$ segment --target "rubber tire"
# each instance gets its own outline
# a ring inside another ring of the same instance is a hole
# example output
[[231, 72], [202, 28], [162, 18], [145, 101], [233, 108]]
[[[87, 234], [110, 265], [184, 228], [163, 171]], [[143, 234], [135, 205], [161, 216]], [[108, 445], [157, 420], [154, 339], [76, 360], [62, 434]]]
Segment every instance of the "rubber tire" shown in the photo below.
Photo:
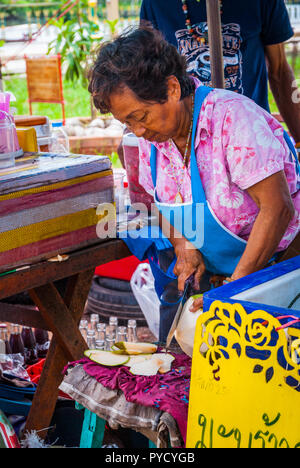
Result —
[[119, 325], [127, 325], [127, 321], [131, 319], [137, 320], [137, 326], [147, 326], [147, 323], [143, 314], [136, 300], [131, 288], [129, 281], [119, 280], [109, 278], [94, 276], [85, 309], [85, 314], [89, 315], [93, 313], [98, 314], [101, 321], [108, 323], [110, 316], [117, 316], [119, 320]]

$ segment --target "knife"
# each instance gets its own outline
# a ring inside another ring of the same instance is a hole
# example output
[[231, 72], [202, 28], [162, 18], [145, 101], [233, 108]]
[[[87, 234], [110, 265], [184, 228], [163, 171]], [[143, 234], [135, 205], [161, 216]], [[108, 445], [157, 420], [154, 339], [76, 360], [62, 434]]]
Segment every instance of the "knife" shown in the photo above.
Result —
[[168, 349], [170, 345], [180, 319], [182, 314], [183, 308], [188, 298], [189, 294], [189, 292], [194, 281], [194, 274], [192, 274], [186, 281], [184, 291], [178, 308], [176, 313], [172, 324], [167, 337], [166, 344], [166, 349]]

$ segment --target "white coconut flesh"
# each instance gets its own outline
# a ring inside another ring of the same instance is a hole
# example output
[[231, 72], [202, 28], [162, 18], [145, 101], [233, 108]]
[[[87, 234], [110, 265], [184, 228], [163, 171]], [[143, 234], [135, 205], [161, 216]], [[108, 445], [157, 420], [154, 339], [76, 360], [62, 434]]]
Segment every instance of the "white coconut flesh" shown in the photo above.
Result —
[[134, 364], [130, 368], [130, 372], [136, 375], [150, 376], [158, 374], [157, 372], [164, 374], [171, 370], [172, 363], [175, 358], [171, 354], [163, 353], [152, 354], [151, 358]]
[[130, 367], [135, 364], [143, 362], [151, 359], [153, 355], [154, 354], [143, 354], [139, 355], [128, 355], [129, 359], [128, 362], [125, 363], [125, 366]]
[[148, 376], [152, 376], [156, 375], [160, 367], [164, 364], [164, 360], [157, 358], [153, 357], [149, 360], [145, 361], [138, 363], [137, 363], [130, 367], [130, 372], [135, 375]]
[[173, 362], [175, 358], [171, 354], [165, 353], [158, 353], [154, 355], [158, 357], [165, 363], [159, 368], [159, 373], [163, 374], [168, 372], [171, 370], [172, 362]]
[[196, 312], [191, 312], [190, 309], [193, 304], [194, 300], [201, 296], [197, 295], [189, 298], [185, 305], [179, 322], [176, 329], [175, 333], [175, 337], [180, 347], [188, 356], [192, 357], [193, 353], [194, 339], [195, 332], [197, 320], [199, 316], [203, 313], [202, 309]]
[[125, 364], [129, 361], [130, 357], [131, 356], [125, 355], [115, 354], [109, 351], [99, 350], [88, 350], [84, 352], [84, 355], [94, 362], [104, 366], [120, 366]]

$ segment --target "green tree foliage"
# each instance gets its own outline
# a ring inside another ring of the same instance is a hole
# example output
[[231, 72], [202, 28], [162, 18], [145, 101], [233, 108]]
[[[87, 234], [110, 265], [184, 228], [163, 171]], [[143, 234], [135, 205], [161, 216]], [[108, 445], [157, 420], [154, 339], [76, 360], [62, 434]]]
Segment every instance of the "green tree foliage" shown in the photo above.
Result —
[[74, 8], [74, 13], [70, 19], [61, 18], [57, 21], [50, 22], [58, 28], [58, 34], [56, 39], [50, 43], [48, 53], [60, 54], [64, 65], [65, 73], [65, 79], [72, 82], [80, 81], [84, 87], [87, 83], [87, 71], [93, 57], [93, 50], [103, 39], [100, 35], [99, 26], [95, 22], [91, 21], [82, 7], [87, 6], [87, 1], [80, 2], [80, 9], [77, 7]]

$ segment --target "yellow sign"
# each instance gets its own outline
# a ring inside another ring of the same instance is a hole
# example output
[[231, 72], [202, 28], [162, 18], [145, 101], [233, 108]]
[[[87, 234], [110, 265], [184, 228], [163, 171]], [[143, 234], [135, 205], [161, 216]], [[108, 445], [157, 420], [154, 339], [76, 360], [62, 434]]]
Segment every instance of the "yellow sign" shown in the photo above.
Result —
[[281, 323], [266, 311], [258, 310], [248, 314], [240, 304], [227, 304], [216, 300], [211, 306], [209, 311], [200, 316], [197, 323], [193, 356], [187, 437], [187, 448], [300, 448], [300, 359], [299, 355], [300, 343], [300, 330], [289, 328], [287, 334], [281, 327]]

